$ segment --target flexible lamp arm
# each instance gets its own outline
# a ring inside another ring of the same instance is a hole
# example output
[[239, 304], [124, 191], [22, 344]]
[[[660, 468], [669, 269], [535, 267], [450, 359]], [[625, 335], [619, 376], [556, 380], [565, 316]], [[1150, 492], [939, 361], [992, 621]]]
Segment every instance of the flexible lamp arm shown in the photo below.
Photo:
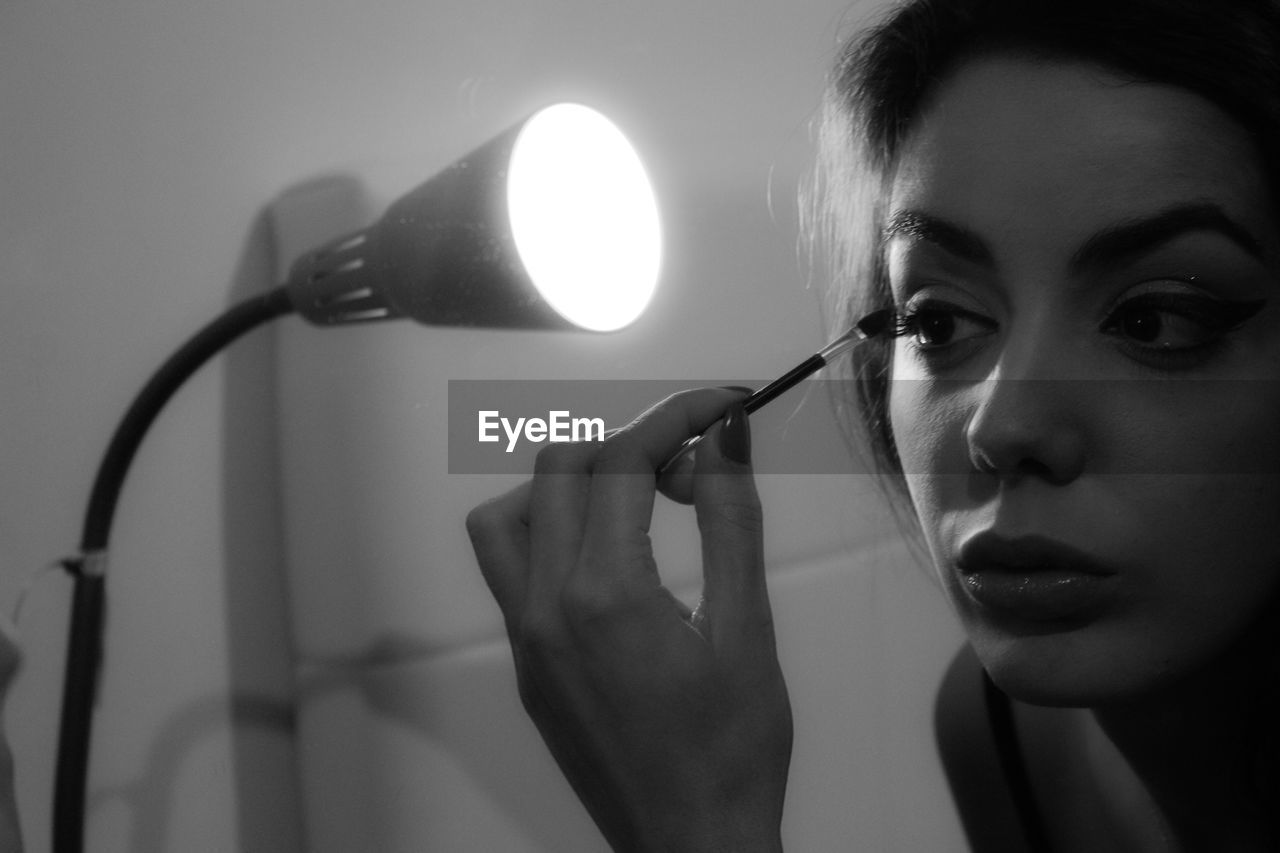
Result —
[[91, 722], [102, 648], [106, 558], [111, 526], [127, 471], [148, 429], [177, 389], [210, 358], [245, 333], [295, 309], [286, 286], [236, 304], [196, 334], [155, 372], [134, 400], [111, 439], [96, 476], [85, 516], [79, 557], [65, 561], [75, 580], [69, 635], [55, 783], [53, 819], [53, 850], [57, 853], [78, 853], [82, 849]]
[[117, 502], [128, 468], [149, 427], [167, 402], [181, 385], [210, 358], [246, 332], [294, 310], [287, 287], [280, 286], [270, 292], [247, 299], [233, 306], [192, 337], [159, 368], [139, 393], [114, 433], [97, 473], [89, 501], [82, 531], [81, 550], [85, 556], [106, 548]]

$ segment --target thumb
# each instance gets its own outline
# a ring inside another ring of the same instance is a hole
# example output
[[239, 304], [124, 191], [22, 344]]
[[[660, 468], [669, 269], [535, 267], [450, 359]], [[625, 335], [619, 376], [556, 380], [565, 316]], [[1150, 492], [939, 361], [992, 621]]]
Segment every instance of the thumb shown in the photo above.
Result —
[[717, 650], [734, 656], [761, 651], [773, 655], [773, 627], [766, 585], [763, 555], [761, 508], [750, 463], [750, 424], [740, 402], [730, 406], [723, 420], [709, 431], [697, 455], [693, 480], [693, 500], [702, 543], [704, 583], [704, 607], [709, 638]]

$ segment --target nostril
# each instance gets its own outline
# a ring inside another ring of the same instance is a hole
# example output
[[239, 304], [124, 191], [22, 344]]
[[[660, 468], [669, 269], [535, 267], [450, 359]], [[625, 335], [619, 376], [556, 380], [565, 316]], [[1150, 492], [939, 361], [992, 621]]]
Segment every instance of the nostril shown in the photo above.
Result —
[[974, 406], [965, 428], [966, 450], [971, 470], [1009, 480], [1033, 478], [1056, 484], [1073, 481], [1085, 468], [1086, 444], [1079, 416], [1080, 406], [1073, 404], [1074, 394], [1062, 382], [1043, 380], [1005, 380], [985, 383], [986, 393]]
[[997, 467], [981, 449], [975, 447], [971, 442], [969, 446], [969, 460], [973, 469], [980, 473], [989, 474], [993, 474], [997, 473]]
[[1033, 479], [1038, 479], [1054, 484], [1060, 485], [1070, 481], [1073, 477], [1066, 476], [1042, 460], [1033, 458], [1027, 458], [1018, 462], [1011, 477], [1005, 477], [1010, 480]]

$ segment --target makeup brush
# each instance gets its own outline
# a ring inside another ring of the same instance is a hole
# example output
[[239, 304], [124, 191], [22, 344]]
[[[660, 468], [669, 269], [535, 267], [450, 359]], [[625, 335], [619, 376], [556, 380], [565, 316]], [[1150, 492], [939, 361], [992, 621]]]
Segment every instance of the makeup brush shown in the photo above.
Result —
[[893, 313], [891, 309], [881, 309], [861, 319], [846, 333], [828, 344], [816, 353], [778, 378], [750, 394], [743, 402], [744, 411], [749, 415], [822, 368], [860, 342], [873, 338], [881, 334], [888, 325]]
[[[894, 315], [893, 309], [886, 308], [874, 312], [862, 318], [847, 332], [829, 343], [810, 357], [776, 379], [751, 393], [742, 403], [744, 412], [749, 414], [754, 412], [827, 365], [833, 360], [861, 342], [877, 337], [887, 329]], [[660, 478], [674, 467], [681, 458], [689, 454], [701, 439], [701, 435], [690, 438], [657, 472]]]

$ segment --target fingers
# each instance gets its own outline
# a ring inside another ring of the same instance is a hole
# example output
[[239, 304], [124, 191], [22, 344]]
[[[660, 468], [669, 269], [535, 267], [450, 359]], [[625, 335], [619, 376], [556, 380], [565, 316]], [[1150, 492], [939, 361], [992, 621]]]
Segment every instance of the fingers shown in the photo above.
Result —
[[[744, 394], [716, 389], [669, 397], [602, 444], [550, 446], [539, 454], [535, 480], [471, 512], [467, 524], [484, 574], [506, 617], [521, 698], [566, 775], [610, 840], [623, 847], [665, 848], [671, 839], [729, 838], [726, 828], [755, 840], [776, 838], [790, 750], [790, 714], [784, 682], [772, 652], [773, 640], [761, 553], [759, 508], [749, 462], [749, 438], [739, 402], [723, 423], [713, 426]], [[692, 615], [659, 583], [648, 535], [659, 469], [689, 435], [705, 435], [697, 452], [691, 493], [704, 539], [705, 600]], [[726, 792], [733, 791], [733, 808], [726, 811]]]
[[688, 505], [693, 502], [692, 487], [697, 446], [701, 443], [702, 435], [697, 435], [687, 440], [681, 447], [663, 466], [658, 472], [658, 490], [669, 499], [681, 504]]
[[482, 574], [506, 620], [509, 631], [523, 606], [528, 572], [530, 543], [529, 526], [529, 510], [532, 482], [526, 482], [512, 491], [478, 506], [469, 513], [466, 519], [466, 528]]
[[699, 435], [715, 422], [720, 419], [731, 404], [745, 396], [745, 389], [723, 388], [708, 388], [682, 392], [672, 395], [657, 403], [616, 434], [615, 440], [634, 440], [645, 470], [651, 474], [663, 466], [691, 436]]
[[608, 561], [615, 563], [616, 569], [629, 574], [623, 580], [649, 581], [656, 579], [648, 537], [656, 488], [655, 472], [678, 451], [690, 436], [700, 434], [721, 415], [729, 404], [742, 396], [740, 392], [724, 389], [707, 389], [670, 396], [654, 406], [600, 447], [593, 467], [583, 544], [584, 568]]
[[[697, 448], [703, 437], [701, 432], [686, 440], [676, 452], [666, 460], [658, 472], [658, 490], [669, 499], [685, 505], [693, 504], [693, 478]], [[734, 392], [745, 398], [752, 394], [752, 389], [744, 386], [724, 386], [721, 390]]]
[[694, 503], [702, 543], [706, 628], [716, 648], [727, 654], [774, 655], [773, 623], [768, 597], [763, 555], [762, 512], [750, 464], [750, 437], [748, 420], [740, 405], [733, 406], [723, 421], [712, 428], [700, 444], [692, 486]]
[[[706, 389], [678, 394], [663, 400], [602, 443], [550, 445], [539, 454], [534, 480], [472, 511], [466, 524], [482, 572], [511, 629], [530, 613], [549, 613], [558, 609], [567, 583], [572, 576], [579, 591], [626, 595], [638, 589], [652, 590], [658, 583], [648, 536], [655, 492], [655, 473], [691, 435], [700, 434], [720, 417], [729, 405], [743, 397], [743, 391], [731, 389]], [[719, 453], [708, 453], [708, 472], [719, 471], [723, 461]], [[720, 531], [718, 540], [728, 540], [727, 531]], [[705, 501], [716, 501], [710, 491]]]
[[593, 464], [598, 447], [592, 444], [560, 444], [550, 446], [538, 454], [531, 489], [529, 519], [530, 547], [526, 607], [556, 607], [563, 583], [580, 554]]

